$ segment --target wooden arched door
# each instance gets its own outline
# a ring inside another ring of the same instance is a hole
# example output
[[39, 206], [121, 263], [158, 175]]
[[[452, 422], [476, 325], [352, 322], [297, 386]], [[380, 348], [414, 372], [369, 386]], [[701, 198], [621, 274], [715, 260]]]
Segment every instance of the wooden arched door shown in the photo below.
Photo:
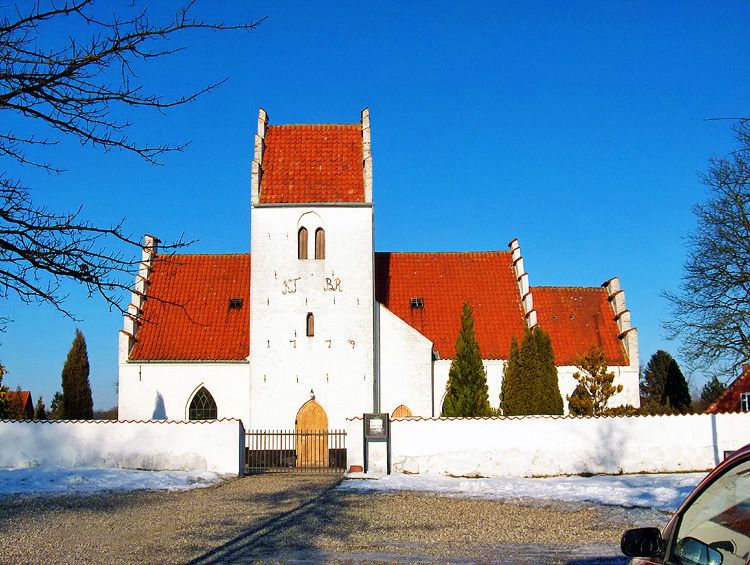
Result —
[[411, 410], [407, 406], [402, 404], [395, 409], [392, 414], [392, 418], [410, 417], [413, 415]]
[[328, 442], [328, 420], [326, 412], [316, 400], [312, 399], [304, 404], [297, 413], [295, 424], [297, 436], [296, 467], [328, 467], [329, 463]]

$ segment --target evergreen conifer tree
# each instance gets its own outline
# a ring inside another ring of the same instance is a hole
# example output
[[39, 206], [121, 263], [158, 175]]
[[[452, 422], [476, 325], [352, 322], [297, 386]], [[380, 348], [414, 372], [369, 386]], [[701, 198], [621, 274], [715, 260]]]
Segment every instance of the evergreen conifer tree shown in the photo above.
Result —
[[563, 399], [560, 391], [556, 365], [550, 335], [538, 326], [532, 330], [533, 338], [536, 343], [537, 369], [535, 384], [538, 390], [537, 399], [537, 414], [552, 415], [560, 415], [564, 413]]
[[464, 304], [461, 320], [461, 326], [456, 343], [456, 354], [451, 364], [442, 413], [443, 416], [456, 417], [466, 417], [487, 416], [491, 415], [486, 374], [482, 362], [481, 352], [475, 335], [472, 311], [470, 305]]
[[34, 412], [34, 420], [46, 420], [48, 419], [45, 405], [41, 396], [40, 396], [36, 404]]
[[1, 383], [6, 372], [5, 368], [0, 362], [0, 419], [7, 418], [8, 404], [8, 400], [5, 393], [9, 390]]
[[50, 408], [48, 415], [48, 418], [52, 420], [59, 420], [63, 418], [63, 395], [59, 392], [55, 392], [51, 401]]
[[62, 372], [63, 405], [62, 414], [63, 419], [91, 419], [93, 415], [93, 407], [92, 396], [89, 381], [89, 364], [84, 336], [80, 330], [76, 330], [76, 334], [66, 359]]
[[726, 389], [726, 385], [719, 380], [715, 375], [703, 386], [700, 397], [704, 408], [707, 408], [720, 397]]
[[687, 382], [676, 361], [673, 358], [669, 365], [661, 403], [668, 406], [674, 410], [683, 413], [688, 412], [691, 407], [691, 399]]
[[570, 415], [577, 416], [588, 416], [593, 415], [593, 409], [594, 409], [592, 396], [590, 395], [585, 386], [579, 383], [574, 390], [573, 394], [568, 397], [568, 406]]
[[667, 352], [663, 350], [657, 350], [650, 358], [645, 368], [640, 384], [641, 405], [653, 412], [661, 412], [663, 408], [663, 400], [664, 389], [670, 364], [674, 358]]
[[[584, 388], [591, 398], [593, 415], [601, 415], [606, 411], [608, 399], [614, 394], [621, 392], [623, 388], [622, 384], [614, 385], [615, 373], [607, 371], [608, 367], [605, 353], [599, 348], [593, 347], [588, 353], [577, 358], [575, 364], [580, 370], [573, 375], [579, 386]], [[570, 403], [572, 396], [568, 396], [566, 400]]]
[[510, 351], [508, 359], [504, 371], [501, 391], [503, 415], [508, 416], [522, 415], [524, 408], [524, 400], [527, 396], [527, 392], [524, 388], [525, 382], [521, 379], [520, 368], [520, 351], [517, 339], [514, 335], [511, 340]]

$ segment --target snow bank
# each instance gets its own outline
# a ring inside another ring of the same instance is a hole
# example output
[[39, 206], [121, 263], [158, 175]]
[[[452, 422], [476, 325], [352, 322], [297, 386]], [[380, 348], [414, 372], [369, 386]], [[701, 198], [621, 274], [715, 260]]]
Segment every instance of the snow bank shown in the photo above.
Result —
[[120, 492], [136, 490], [183, 490], [206, 487], [217, 483], [222, 479], [219, 474], [210, 472], [158, 471], [143, 471], [123, 469], [40, 467], [0, 470], [0, 495], [95, 494], [105, 492]]
[[396, 491], [400, 490], [430, 492], [453, 496], [506, 500], [538, 500], [613, 505], [628, 507], [651, 508], [664, 511], [674, 511], [705, 475], [705, 473], [690, 473], [684, 474], [628, 475], [614, 476], [527, 478], [495, 478], [471, 479], [424, 475], [388, 475], [373, 479], [349, 479], [336, 488], [346, 491]]
[[102, 467], [149, 470], [202, 471], [225, 474], [239, 474], [244, 464], [244, 430], [239, 420], [218, 420], [201, 422], [149, 421], [139, 422], [99, 421], [0, 421], [0, 467], [21, 468], [41, 465], [64, 467]]

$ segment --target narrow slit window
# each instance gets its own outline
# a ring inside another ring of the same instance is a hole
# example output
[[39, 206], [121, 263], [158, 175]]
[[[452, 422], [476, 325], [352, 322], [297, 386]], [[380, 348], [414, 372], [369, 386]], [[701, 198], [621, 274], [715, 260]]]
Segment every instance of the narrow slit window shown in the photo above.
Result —
[[315, 259], [325, 259], [325, 232], [323, 228], [318, 228], [315, 232]]
[[308, 258], [308, 232], [305, 227], [301, 227], [298, 232], [298, 259], [302, 260]]
[[306, 322], [306, 335], [310, 337], [315, 335], [314, 334], [314, 317], [313, 313], [309, 312], [311, 313], [307, 313]]

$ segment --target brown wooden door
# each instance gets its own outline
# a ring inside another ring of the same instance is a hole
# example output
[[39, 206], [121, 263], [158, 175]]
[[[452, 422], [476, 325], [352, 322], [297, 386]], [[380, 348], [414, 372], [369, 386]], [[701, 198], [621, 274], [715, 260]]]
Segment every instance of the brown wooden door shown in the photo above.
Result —
[[409, 417], [413, 415], [411, 411], [407, 406], [402, 404], [395, 409], [392, 414], [391, 418]]
[[302, 406], [298, 412], [295, 423], [297, 435], [296, 467], [328, 467], [329, 463], [328, 444], [328, 421], [326, 412], [319, 403], [311, 399]]

